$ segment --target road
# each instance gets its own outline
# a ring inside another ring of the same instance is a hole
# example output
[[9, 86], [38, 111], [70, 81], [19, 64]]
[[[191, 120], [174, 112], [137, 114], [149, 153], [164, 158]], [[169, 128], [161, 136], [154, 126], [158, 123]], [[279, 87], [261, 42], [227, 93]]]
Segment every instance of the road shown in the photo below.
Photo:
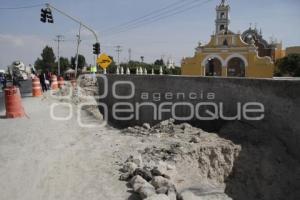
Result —
[[[22, 81], [20, 82], [21, 86], [20, 90], [21, 92], [22, 98], [29, 96], [31, 96], [32, 88], [32, 84], [31, 80], [25, 80], [27, 81]], [[0, 90], [0, 111], [4, 110], [5, 109], [4, 102], [4, 91]], [[10, 84], [9, 82], [8, 84]]]
[[[50, 97], [50, 93], [46, 92], [43, 97], [32, 98], [32, 97], [23, 98], [22, 103], [28, 117], [13, 119], [0, 119], [0, 197], [1, 200], [15, 200], [19, 199], [26, 200], [104, 200], [122, 200], [127, 199], [132, 195], [128, 190], [126, 183], [118, 180], [120, 175], [119, 172], [120, 167], [117, 162], [124, 162], [141, 144], [140, 139], [133, 136], [120, 134], [120, 131], [107, 127], [98, 128], [98, 127], [85, 128], [80, 126], [78, 122], [77, 107], [72, 108], [74, 111], [71, 119], [62, 121], [58, 120], [54, 120], [51, 116], [51, 104], [61, 102]], [[55, 107], [54, 115], [60, 117], [65, 117], [69, 115], [70, 109], [68, 106]], [[83, 122], [88, 123], [92, 120], [90, 115], [83, 114], [81, 117]], [[4, 115], [1, 111], [0, 115]], [[130, 199], [134, 200], [131, 196]]]

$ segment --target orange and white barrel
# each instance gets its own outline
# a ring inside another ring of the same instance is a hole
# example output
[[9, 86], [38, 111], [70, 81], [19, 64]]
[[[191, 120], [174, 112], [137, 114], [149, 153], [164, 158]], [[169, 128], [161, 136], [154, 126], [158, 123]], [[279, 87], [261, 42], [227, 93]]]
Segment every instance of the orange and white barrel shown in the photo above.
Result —
[[21, 101], [21, 97], [20, 93], [19, 88], [18, 88], [14, 86], [10, 86], [5, 89], [5, 98], [6, 116], [8, 118], [16, 118], [25, 116], [24, 108], [23, 107]]
[[42, 96], [42, 90], [40, 82], [40, 79], [36, 77], [32, 79], [32, 95], [33, 97], [37, 97]]
[[51, 78], [51, 89], [53, 90], [57, 90], [58, 89], [58, 85], [57, 76], [56, 75], [52, 75]]

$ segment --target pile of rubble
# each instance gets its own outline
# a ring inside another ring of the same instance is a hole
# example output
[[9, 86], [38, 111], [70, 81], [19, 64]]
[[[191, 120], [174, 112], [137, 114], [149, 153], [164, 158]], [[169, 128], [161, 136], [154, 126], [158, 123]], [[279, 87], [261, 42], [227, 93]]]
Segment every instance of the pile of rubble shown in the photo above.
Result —
[[[88, 75], [86, 76], [82, 76], [81, 79], [77, 80], [77, 86], [73, 86], [69, 83], [64, 86], [53, 94], [59, 97], [63, 97], [59, 100], [62, 102], [66, 102], [71, 103], [76, 106], [82, 103], [86, 104], [82, 107], [82, 110], [86, 111], [87, 114], [98, 120], [103, 120], [103, 116], [100, 112], [97, 105], [97, 101], [95, 100], [94, 96], [98, 94], [98, 89], [96, 79]], [[66, 97], [71, 96], [68, 98]]]
[[224, 192], [224, 188], [222, 184], [231, 171], [233, 166], [234, 160], [238, 155], [241, 148], [230, 141], [221, 138], [213, 133], [209, 133], [185, 123], [181, 124], [174, 124], [174, 119], [169, 119], [158, 124], [152, 127], [148, 124], [141, 126], [130, 127], [122, 131], [125, 134], [131, 134], [142, 137], [142, 142], [145, 138], [153, 142], [148, 141], [146, 147], [137, 151], [137, 154], [129, 157], [122, 166], [121, 170], [120, 180], [124, 180], [129, 182], [134, 192], [138, 193], [141, 199], [162, 200], [167, 199], [172, 200], [183, 199], [181, 200], [222, 199], [230, 199]]

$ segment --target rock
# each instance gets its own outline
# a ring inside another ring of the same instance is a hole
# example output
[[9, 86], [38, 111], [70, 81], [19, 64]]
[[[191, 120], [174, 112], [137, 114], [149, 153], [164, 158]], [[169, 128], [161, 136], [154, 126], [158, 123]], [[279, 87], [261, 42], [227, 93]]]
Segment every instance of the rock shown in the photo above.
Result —
[[144, 123], [143, 126], [145, 129], [150, 129], [151, 127], [149, 123]]
[[174, 186], [169, 180], [161, 176], [156, 176], [152, 179], [151, 183], [156, 189], [164, 187], [167, 187], [168, 189]]
[[168, 198], [169, 197], [164, 194], [156, 194], [154, 195], [153, 195], [145, 199], [146, 200], [171, 200]]
[[165, 126], [167, 126], [169, 124], [169, 120], [165, 120], [165, 121], [160, 122], [160, 125]]
[[190, 124], [186, 123], [182, 123], [180, 126], [182, 130], [184, 130], [192, 128], [192, 126]]
[[132, 174], [128, 172], [126, 173], [125, 173], [121, 175], [120, 174], [119, 180], [124, 181], [125, 181], [129, 180], [132, 176]]
[[136, 175], [134, 176], [138, 175], [140, 176], [147, 181], [151, 181], [152, 180], [152, 176], [151, 172], [145, 169], [138, 168], [134, 171], [133, 175]]
[[146, 185], [141, 186], [137, 191], [142, 199], [144, 199], [152, 196], [156, 194], [156, 192], [153, 186], [149, 184], [144, 184]]
[[167, 192], [167, 194], [170, 200], [177, 200], [177, 194], [175, 186], [171, 187], [170, 187]]
[[159, 194], [167, 194], [168, 190], [168, 187], [167, 187], [163, 186], [165, 187], [161, 187], [157, 189], [156, 188], [156, 192]]
[[152, 176], [162, 176], [162, 175], [161, 171], [156, 168], [152, 169], [151, 172]]
[[134, 176], [130, 181], [130, 183], [134, 191], [137, 192], [140, 187], [154, 187], [144, 179], [141, 176], [137, 175], [138, 176]]
[[121, 171], [126, 173], [129, 172], [127, 173], [133, 174], [134, 172], [138, 167], [136, 163], [132, 162], [127, 162], [123, 165], [123, 169], [122, 167]]
[[192, 143], [200, 143], [200, 138], [196, 136], [193, 136], [189, 142]]
[[179, 200], [232, 200], [232, 198], [228, 197], [226, 194], [222, 193], [210, 193], [212, 194], [206, 193], [201, 195], [201, 193], [199, 196], [194, 194], [192, 191], [187, 190], [179, 194]]
[[138, 167], [142, 167], [143, 163], [142, 161], [142, 157], [141, 154], [137, 154], [139, 155], [132, 155], [125, 161], [127, 162], [131, 162], [135, 163]]

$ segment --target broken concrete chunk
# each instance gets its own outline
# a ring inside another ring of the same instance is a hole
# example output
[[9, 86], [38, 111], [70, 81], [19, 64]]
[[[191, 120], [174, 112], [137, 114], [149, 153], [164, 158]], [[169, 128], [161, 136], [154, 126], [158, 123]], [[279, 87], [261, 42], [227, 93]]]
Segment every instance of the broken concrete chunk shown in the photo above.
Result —
[[161, 176], [156, 176], [152, 179], [151, 184], [157, 189], [163, 187], [167, 187], [168, 189], [174, 186], [173, 185], [168, 179], [167, 179]]
[[143, 128], [148, 129], [152, 128], [151, 127], [149, 123], [144, 123], [143, 126]]
[[136, 163], [132, 162], [126, 162], [123, 166], [121, 170], [121, 171], [125, 173], [127, 172], [131, 174], [133, 174], [133, 173], [138, 167]]
[[156, 192], [154, 188], [151, 184], [146, 184], [142, 186], [137, 190], [137, 191], [142, 199], [144, 199], [152, 196], [156, 194]]
[[151, 172], [145, 169], [138, 168], [134, 171], [133, 175], [138, 175], [145, 179], [146, 181], [150, 181], [152, 180], [152, 176]]
[[128, 172], [127, 173], [121, 174], [119, 178], [119, 180], [124, 181], [125, 181], [129, 180], [132, 176], [132, 174]]
[[130, 181], [130, 183], [132, 187], [135, 192], [141, 187], [147, 185], [152, 185], [150, 184], [146, 181], [146, 180], [141, 177], [142, 176], [136, 175], [138, 176], [134, 176]]

